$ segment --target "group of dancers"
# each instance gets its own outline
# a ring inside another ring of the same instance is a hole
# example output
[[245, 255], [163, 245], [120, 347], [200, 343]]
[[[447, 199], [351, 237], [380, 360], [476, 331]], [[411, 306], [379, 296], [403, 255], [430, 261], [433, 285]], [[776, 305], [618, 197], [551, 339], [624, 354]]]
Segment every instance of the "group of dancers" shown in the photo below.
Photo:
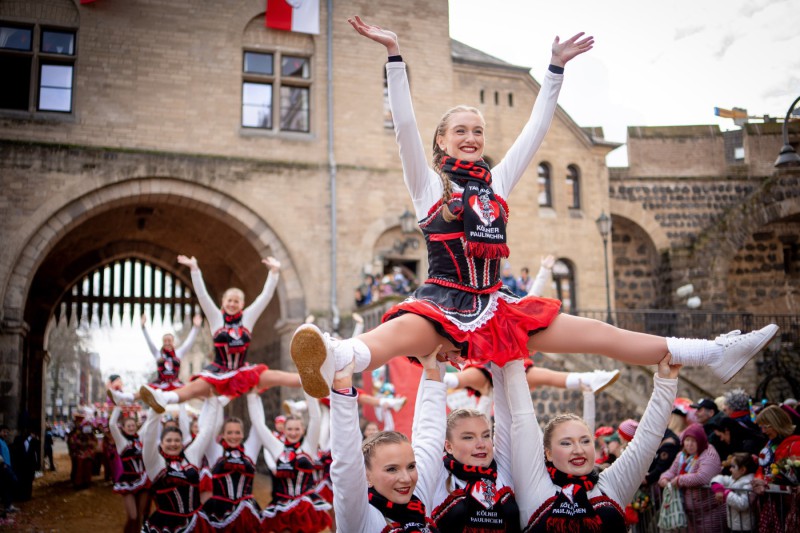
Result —
[[[280, 265], [273, 257], [263, 260], [269, 271], [263, 291], [248, 308], [241, 290], [228, 289], [218, 308], [207, 293], [197, 259], [179, 255], [178, 262], [190, 268], [195, 291], [214, 338], [214, 361], [185, 385], [175, 383], [176, 351], [166, 343], [159, 353], [159, 384], [143, 385], [137, 393], [109, 390], [116, 405], [112, 431], [126, 471], [115, 489], [125, 496], [129, 519], [126, 530], [138, 530], [137, 520], [144, 518], [142, 531], [163, 533], [196, 530], [306, 532], [334, 529], [347, 533], [413, 532], [568, 531], [624, 531], [624, 508], [631, 501], [662, 439], [677, 391], [677, 377], [680, 366], [707, 366], [726, 383], [777, 334], [774, 324], [750, 333], [731, 332], [712, 340], [665, 338], [622, 330], [602, 322], [559, 313], [561, 302], [533, 294], [520, 298], [501, 285], [500, 268], [509, 252], [506, 242], [507, 198], [536, 153], [551, 123], [567, 62], [593, 48], [593, 38], [578, 34], [564, 41], [554, 39], [551, 61], [528, 122], [504, 158], [492, 169], [483, 160], [485, 122], [478, 109], [459, 105], [445, 113], [433, 137], [433, 168], [428, 166], [413, 112], [406, 71], [396, 34], [353, 17], [349, 21], [356, 32], [386, 47], [389, 99], [405, 178], [428, 249], [429, 279], [407, 299], [389, 310], [380, 326], [347, 339], [334, 338], [310, 323], [299, 326], [290, 347], [297, 373], [246, 363], [253, 326], [277, 287]], [[598, 353], [629, 364], [658, 366], [652, 395], [632, 443], [615, 463], [597, 476], [592, 430], [579, 416], [558, 415], [541, 432], [531, 401], [530, 386], [545, 384], [598, 391], [614, 382], [619, 373], [566, 374], [526, 368], [525, 361], [536, 351], [555, 353]], [[365, 396], [353, 387], [353, 374], [381, 367], [394, 357], [408, 357], [423, 367], [410, 437], [395, 431], [379, 431], [362, 442], [358, 411], [359, 399]], [[267, 429], [259, 392], [275, 386], [303, 387], [309, 427], [294, 415], [287, 416], [282, 435]], [[168, 405], [203, 398], [197, 433], [190, 443], [176, 426], [161, 429], [160, 419]], [[469, 387], [492, 399], [493, 408], [446, 410], [446, 390], [453, 387]], [[262, 451], [274, 478], [271, 505], [261, 510], [252, 495], [256, 458]], [[139, 433], [128, 418], [119, 422], [119, 411], [138, 398], [151, 408]], [[244, 394], [252, 423], [248, 435], [241, 419], [223, 417], [224, 405]], [[140, 492], [152, 493], [155, 512], [142, 518]], [[447, 364], [463, 369], [460, 373], [447, 372]]]

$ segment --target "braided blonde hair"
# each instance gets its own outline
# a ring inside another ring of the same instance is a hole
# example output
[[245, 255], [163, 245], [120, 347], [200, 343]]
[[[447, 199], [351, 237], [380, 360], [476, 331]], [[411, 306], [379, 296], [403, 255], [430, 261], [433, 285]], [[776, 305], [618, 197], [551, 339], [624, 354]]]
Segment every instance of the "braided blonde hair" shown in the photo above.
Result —
[[459, 105], [450, 109], [443, 114], [437, 127], [433, 139], [433, 169], [439, 174], [442, 181], [443, 189], [442, 203], [443, 209], [443, 216], [445, 221], [449, 222], [456, 219], [448, 207], [448, 203], [452, 198], [452, 185], [449, 178], [441, 174], [441, 163], [443, 158], [448, 155], [444, 150], [439, 147], [438, 138], [445, 135], [451, 118], [455, 113], [464, 112], [471, 112], [477, 115], [485, 122], [483, 115], [477, 108], [464, 105]]
[[362, 444], [362, 451], [365, 465], [368, 470], [371, 466], [371, 460], [374, 456], [377, 448], [383, 445], [408, 443], [409, 441], [405, 435], [396, 431], [382, 431], [365, 440]]

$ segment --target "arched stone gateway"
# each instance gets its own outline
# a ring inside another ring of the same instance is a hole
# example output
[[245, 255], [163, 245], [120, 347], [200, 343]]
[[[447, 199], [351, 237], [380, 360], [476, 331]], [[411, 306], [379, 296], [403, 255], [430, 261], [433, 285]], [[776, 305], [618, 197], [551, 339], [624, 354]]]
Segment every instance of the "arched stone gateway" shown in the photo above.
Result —
[[183, 180], [167, 178], [142, 178], [125, 180], [93, 190], [58, 209], [32, 235], [14, 262], [5, 285], [0, 336], [0, 422], [13, 426], [22, 425], [38, 428], [42, 424], [43, 383], [47, 358], [45, 343], [47, 325], [61, 296], [83, 276], [98, 266], [125, 255], [136, 256], [179, 273], [183, 268], [175, 262], [180, 253], [198, 258], [210, 294], [216, 301], [227, 287], [241, 287], [249, 298], [260, 292], [268, 272], [261, 259], [271, 254], [282, 263], [280, 283], [273, 300], [255, 327], [256, 333], [251, 349], [251, 359], [275, 367], [288, 367], [287, 346], [295, 325], [300, 323], [305, 309], [305, 301], [298, 274], [286, 248], [262, 217], [235, 199], [214, 189]]

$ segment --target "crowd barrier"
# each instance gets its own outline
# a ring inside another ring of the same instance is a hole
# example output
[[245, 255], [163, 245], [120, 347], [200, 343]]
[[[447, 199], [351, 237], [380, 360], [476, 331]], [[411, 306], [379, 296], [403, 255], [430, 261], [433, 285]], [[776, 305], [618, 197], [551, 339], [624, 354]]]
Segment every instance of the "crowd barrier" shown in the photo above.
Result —
[[[763, 516], [769, 525], [760, 531], [768, 531], [772, 533], [800, 533], [800, 492], [783, 488], [769, 489], [763, 496], [759, 496], [750, 491], [731, 489], [734, 493], [746, 495], [749, 504], [746, 510], [738, 511], [732, 509], [724, 503], [693, 513], [687, 513], [687, 527], [679, 529], [665, 530], [658, 527], [658, 515], [661, 505], [661, 488], [656, 485], [645, 491], [640, 491], [633, 503], [638, 503], [638, 509], [633, 509], [638, 520], [628, 528], [631, 533], [707, 533], [728, 533], [734, 531], [759, 531], [759, 523]], [[696, 499], [707, 500], [713, 499], [713, 493], [709, 487], [698, 488]], [[709, 513], [720, 512], [724, 517], [718, 524], [710, 526], [706, 523]], [[682, 488], [681, 493], [685, 500], [685, 492]], [[728, 524], [733, 525], [733, 530]]]

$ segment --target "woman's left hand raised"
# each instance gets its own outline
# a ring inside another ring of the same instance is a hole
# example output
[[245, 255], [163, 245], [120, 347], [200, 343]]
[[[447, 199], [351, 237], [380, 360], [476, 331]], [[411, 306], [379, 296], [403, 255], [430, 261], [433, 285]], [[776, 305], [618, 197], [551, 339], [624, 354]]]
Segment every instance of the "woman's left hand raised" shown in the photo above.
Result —
[[348, 19], [352, 27], [360, 34], [368, 38], [385, 46], [390, 56], [399, 55], [399, 45], [397, 35], [393, 32], [374, 25], [369, 25], [363, 22], [358, 15]]
[[564, 67], [566, 63], [575, 57], [592, 49], [594, 42], [592, 35], [581, 39], [585, 32], [580, 32], [569, 39], [565, 41], [561, 42], [559, 37], [556, 36], [552, 45], [552, 52], [551, 63], [560, 67]]

